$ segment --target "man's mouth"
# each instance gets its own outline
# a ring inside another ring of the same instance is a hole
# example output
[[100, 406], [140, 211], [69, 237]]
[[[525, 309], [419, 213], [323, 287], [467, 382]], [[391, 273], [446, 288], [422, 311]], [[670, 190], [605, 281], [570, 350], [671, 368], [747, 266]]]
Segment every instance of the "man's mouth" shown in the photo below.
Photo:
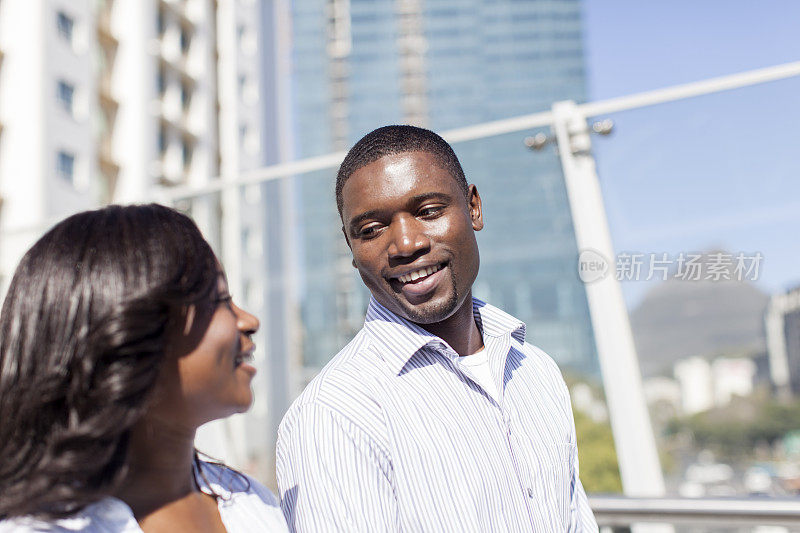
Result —
[[439, 265], [428, 266], [402, 275], [391, 279], [395, 279], [404, 284], [421, 282], [421, 281], [442, 269], [446, 264], [437, 264]]
[[405, 299], [412, 303], [421, 303], [431, 297], [437, 289], [445, 275], [445, 269], [449, 264], [447, 262], [420, 268], [397, 276], [390, 277], [389, 279], [395, 291], [403, 294]]

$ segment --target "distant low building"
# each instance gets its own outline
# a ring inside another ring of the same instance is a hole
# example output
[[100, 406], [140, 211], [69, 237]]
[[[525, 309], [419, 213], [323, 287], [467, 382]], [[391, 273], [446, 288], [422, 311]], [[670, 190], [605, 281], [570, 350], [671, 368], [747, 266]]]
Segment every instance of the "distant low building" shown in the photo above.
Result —
[[709, 361], [701, 357], [690, 357], [677, 362], [674, 367], [674, 374], [680, 388], [680, 404], [684, 414], [690, 415], [716, 407], [722, 407], [730, 403], [734, 396], [745, 397], [753, 393], [756, 373], [756, 365], [754, 361], [748, 358], [740, 357], [719, 357]]
[[646, 401], [648, 405], [661, 404], [665, 404], [671, 406], [676, 413], [682, 409], [682, 397], [680, 384], [675, 380], [671, 378], [660, 376], [644, 379], [643, 386]]
[[796, 287], [784, 293], [773, 295], [770, 300], [765, 315], [765, 321], [771, 378], [776, 390], [785, 395], [800, 395], [800, 287]]
[[713, 382], [710, 362], [700, 357], [690, 357], [677, 362], [674, 366], [674, 374], [681, 387], [681, 403], [683, 412], [689, 415], [708, 410], [714, 406]]
[[728, 405], [734, 396], [746, 397], [752, 394], [756, 375], [756, 364], [753, 360], [746, 358], [721, 357], [714, 360], [711, 365], [714, 393], [714, 400], [716, 407]]

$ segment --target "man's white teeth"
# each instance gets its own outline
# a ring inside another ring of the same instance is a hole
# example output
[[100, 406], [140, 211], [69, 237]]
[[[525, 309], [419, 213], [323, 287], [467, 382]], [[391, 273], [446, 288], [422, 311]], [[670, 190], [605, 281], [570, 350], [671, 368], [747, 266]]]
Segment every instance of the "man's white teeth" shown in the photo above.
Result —
[[406, 283], [417, 280], [417, 279], [428, 276], [436, 272], [441, 269], [441, 265], [435, 265], [435, 266], [423, 268], [408, 274], [403, 275], [398, 278], [400, 282]]

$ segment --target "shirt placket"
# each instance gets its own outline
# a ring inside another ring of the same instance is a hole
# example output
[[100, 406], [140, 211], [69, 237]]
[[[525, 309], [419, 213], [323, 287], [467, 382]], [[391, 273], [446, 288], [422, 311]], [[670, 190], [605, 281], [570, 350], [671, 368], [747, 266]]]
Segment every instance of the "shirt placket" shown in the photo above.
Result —
[[[484, 392], [485, 398], [491, 405], [504, 435], [504, 439], [510, 462], [514, 471], [530, 523], [535, 528], [535, 523], [532, 503], [536, 494], [532, 485], [525, 481], [524, 466], [520, 460], [515, 441], [511, 414], [505, 407], [505, 390], [501, 379], [498, 388], [500, 404], [482, 387], [479, 381], [475, 379], [470, 370], [458, 362], [458, 354], [448, 347], [441, 346], [442, 351], [451, 360], [458, 371], [470, 380]], [[500, 360], [504, 361], [510, 348], [510, 334], [497, 339], [485, 338], [485, 344], [490, 362], [494, 360], [494, 350], [500, 350], [501, 354]], [[493, 378], [497, 375], [494, 368], [492, 368]], [[504, 375], [501, 369], [500, 376]], [[526, 477], [531, 480], [531, 475]]]
[[[525, 462], [520, 460], [512, 415], [509, 409], [510, 405], [506, 400], [505, 387], [503, 381], [503, 368], [499, 369], [500, 382], [498, 389], [500, 395], [501, 403], [498, 407], [502, 416], [502, 424], [508, 453], [513, 466], [531, 526], [535, 528], [535, 522], [532, 504], [536, 493], [531, 483], [531, 476], [526, 474]], [[493, 348], [500, 351], [501, 366], [505, 364], [510, 347], [510, 335], [507, 334], [500, 338], [490, 340], [487, 344], [487, 349]], [[494, 352], [489, 351], [490, 362], [495, 361]], [[497, 375], [497, 369], [493, 367], [493, 376]]]

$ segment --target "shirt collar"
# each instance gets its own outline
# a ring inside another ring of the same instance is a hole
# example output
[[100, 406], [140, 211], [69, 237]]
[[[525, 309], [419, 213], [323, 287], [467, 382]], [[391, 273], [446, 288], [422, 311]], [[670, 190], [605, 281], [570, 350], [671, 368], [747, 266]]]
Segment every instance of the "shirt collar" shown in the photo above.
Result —
[[[424, 347], [428, 346], [450, 357], [457, 357], [456, 353], [446, 342], [417, 325], [387, 309], [371, 296], [366, 315], [364, 328], [378, 348], [382, 356], [390, 365], [395, 374], [399, 374], [409, 359]], [[514, 317], [476, 298], [472, 298], [473, 315], [484, 336], [499, 337], [510, 335], [520, 342], [524, 342], [526, 325]]]

